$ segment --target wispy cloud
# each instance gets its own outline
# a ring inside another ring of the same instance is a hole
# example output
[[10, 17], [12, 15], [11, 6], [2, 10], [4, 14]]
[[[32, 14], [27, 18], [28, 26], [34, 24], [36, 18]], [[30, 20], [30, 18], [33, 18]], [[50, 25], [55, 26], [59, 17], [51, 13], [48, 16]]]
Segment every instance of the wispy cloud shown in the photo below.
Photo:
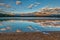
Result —
[[30, 8], [36, 7], [41, 4], [38, 2], [35, 3], [31, 4], [27, 7]]
[[27, 7], [30, 8], [31, 8], [35, 5], [33, 4], [31, 4]]
[[36, 7], [41, 4], [38, 2], [36, 2], [34, 6]]
[[5, 8], [10, 8], [11, 6], [9, 4], [1, 3], [0, 2], [0, 6], [7, 7]]
[[0, 6], [5, 6], [5, 3], [0, 3]]
[[16, 1], [16, 5], [18, 5], [22, 3], [21, 1]]
[[11, 8], [11, 6], [7, 4], [7, 5], [4, 6], [7, 8]]
[[37, 2], [35, 3], [39, 5], [41, 3]]

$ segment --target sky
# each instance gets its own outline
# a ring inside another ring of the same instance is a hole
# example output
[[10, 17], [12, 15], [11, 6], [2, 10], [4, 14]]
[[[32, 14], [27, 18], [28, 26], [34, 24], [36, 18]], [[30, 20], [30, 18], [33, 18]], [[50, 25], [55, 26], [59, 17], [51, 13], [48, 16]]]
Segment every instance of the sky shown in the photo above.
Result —
[[3, 10], [7, 12], [20, 13], [24, 13], [33, 12], [40, 11], [40, 9], [46, 7], [46, 6], [54, 8], [55, 7], [60, 7], [60, 0], [0, 0], [0, 10]]

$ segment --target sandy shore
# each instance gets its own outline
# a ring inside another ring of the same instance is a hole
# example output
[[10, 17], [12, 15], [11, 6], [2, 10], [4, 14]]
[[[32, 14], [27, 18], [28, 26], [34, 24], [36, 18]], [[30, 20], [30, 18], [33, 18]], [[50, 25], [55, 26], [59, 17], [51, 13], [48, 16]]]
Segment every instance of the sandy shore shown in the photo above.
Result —
[[22, 32], [20, 33], [0, 33], [0, 40], [60, 40], [60, 32], [49, 32], [49, 34], [45, 34], [40, 32], [29, 33], [25, 33], [27, 32], [23, 33]]

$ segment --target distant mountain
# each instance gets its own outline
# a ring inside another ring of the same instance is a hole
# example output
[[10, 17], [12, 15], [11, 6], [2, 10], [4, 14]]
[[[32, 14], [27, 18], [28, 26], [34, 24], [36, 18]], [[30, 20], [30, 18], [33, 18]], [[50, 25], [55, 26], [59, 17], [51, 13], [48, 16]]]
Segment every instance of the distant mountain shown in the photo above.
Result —
[[23, 16], [53, 16], [51, 17], [56, 16], [57, 17], [58, 16], [59, 18], [60, 14], [60, 8], [43, 8], [43, 10], [42, 8], [40, 12], [36, 12], [25, 14], [20, 14]]
[[12, 17], [12, 15], [4, 14], [0, 13], [0, 17]]
[[0, 17], [15, 17], [26, 16], [24, 17], [29, 16], [34, 16], [47, 17], [60, 17], [60, 8], [44, 8], [39, 11], [41, 12], [37, 12], [27, 13], [15, 14], [8, 12], [0, 11]]

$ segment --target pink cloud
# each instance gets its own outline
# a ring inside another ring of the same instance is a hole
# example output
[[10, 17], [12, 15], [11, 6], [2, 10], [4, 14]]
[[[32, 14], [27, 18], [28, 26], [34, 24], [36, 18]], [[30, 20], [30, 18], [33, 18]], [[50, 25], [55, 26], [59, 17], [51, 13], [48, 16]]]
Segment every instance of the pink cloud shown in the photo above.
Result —
[[18, 5], [22, 3], [21, 1], [16, 1], [16, 5]]

